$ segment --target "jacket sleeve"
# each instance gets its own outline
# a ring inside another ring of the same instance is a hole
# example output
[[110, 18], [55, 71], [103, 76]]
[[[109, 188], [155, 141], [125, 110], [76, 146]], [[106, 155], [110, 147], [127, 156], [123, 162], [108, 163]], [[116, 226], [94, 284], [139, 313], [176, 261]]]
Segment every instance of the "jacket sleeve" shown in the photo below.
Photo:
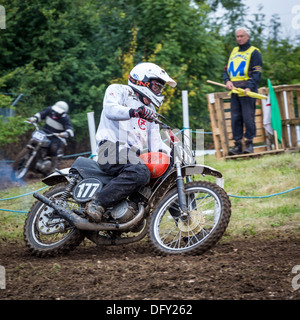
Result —
[[52, 107], [50, 106], [35, 114], [34, 117], [36, 117], [38, 122], [39, 121], [40, 121], [46, 118], [46, 116], [51, 114], [51, 109]]
[[249, 81], [249, 87], [251, 91], [256, 91], [260, 80], [261, 79], [262, 65], [262, 58], [261, 53], [257, 50], [255, 50], [252, 54], [250, 62], [250, 70], [252, 74], [251, 77]]
[[227, 64], [224, 68], [223, 74], [222, 74], [225, 85], [227, 81], [230, 81], [230, 79], [227, 68], [228, 68]]
[[63, 123], [64, 129], [69, 135], [69, 137], [74, 137], [74, 130], [69, 117], [67, 114], [64, 114], [63, 117]]
[[103, 107], [103, 111], [105, 115], [108, 119], [116, 121], [120, 121], [129, 120], [130, 118], [129, 114], [130, 106], [128, 106], [124, 105], [124, 89], [119, 85], [114, 84], [109, 86], [106, 90], [104, 98]]

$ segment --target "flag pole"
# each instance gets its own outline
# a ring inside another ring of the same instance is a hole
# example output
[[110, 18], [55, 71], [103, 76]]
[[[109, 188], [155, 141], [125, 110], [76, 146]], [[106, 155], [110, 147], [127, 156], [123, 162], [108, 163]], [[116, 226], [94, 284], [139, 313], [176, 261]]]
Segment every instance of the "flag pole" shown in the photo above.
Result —
[[279, 149], [278, 140], [277, 132], [278, 131], [274, 130], [274, 139], [275, 149], [278, 150]]

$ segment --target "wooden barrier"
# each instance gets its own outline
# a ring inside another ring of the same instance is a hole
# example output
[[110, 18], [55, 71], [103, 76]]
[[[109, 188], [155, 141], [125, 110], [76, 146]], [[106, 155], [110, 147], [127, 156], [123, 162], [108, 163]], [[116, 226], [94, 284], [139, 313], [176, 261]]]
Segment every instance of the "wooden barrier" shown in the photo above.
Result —
[[[256, 107], [255, 120], [257, 132], [256, 136], [253, 140], [254, 146], [254, 153], [231, 156], [228, 155], [230, 148], [234, 146], [234, 142], [232, 134], [231, 122], [230, 98], [227, 92], [218, 92], [207, 95], [208, 105], [214, 144], [216, 151], [216, 157], [220, 159], [243, 158], [248, 157], [259, 156], [264, 154], [277, 153], [293, 150], [300, 150], [300, 148], [297, 144], [296, 125], [300, 125], [300, 85], [292, 85], [288, 86], [273, 86], [276, 95], [281, 115], [282, 125], [282, 144], [278, 145], [266, 132], [263, 126], [263, 114], [262, 101], [259, 99], [256, 100]], [[257, 93], [268, 95], [268, 88], [260, 88]]]

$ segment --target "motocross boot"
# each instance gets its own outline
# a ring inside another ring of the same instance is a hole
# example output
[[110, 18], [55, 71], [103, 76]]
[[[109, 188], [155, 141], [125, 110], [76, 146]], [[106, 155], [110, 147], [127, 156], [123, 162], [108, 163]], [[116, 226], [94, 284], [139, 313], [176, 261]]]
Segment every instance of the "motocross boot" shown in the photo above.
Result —
[[252, 153], [254, 152], [253, 149], [253, 141], [251, 140], [246, 140], [246, 146], [244, 150], [243, 151], [244, 154]]
[[101, 222], [102, 219], [103, 221], [103, 216], [105, 212], [106, 211], [104, 207], [103, 207], [94, 199], [93, 199], [87, 204], [86, 211], [87, 215], [95, 222], [97, 223]]
[[235, 147], [229, 150], [229, 155], [235, 155], [242, 154], [242, 140], [239, 140], [235, 141]]

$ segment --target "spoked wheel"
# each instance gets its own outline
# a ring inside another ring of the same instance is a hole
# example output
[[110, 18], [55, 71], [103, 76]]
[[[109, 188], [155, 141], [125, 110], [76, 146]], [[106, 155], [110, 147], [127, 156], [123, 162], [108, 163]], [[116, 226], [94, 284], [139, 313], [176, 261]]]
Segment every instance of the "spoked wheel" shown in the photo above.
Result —
[[180, 217], [179, 203], [178, 198], [177, 189], [172, 190], [163, 200], [162, 202], [154, 211], [151, 219], [149, 231], [149, 240], [156, 253], [164, 255], [167, 254], [189, 254], [194, 255], [203, 253], [209, 249], [218, 242], [223, 235], [229, 223], [231, 212], [231, 204], [228, 196], [224, 190], [215, 184], [208, 182], [193, 182], [185, 184], [185, 192], [188, 208], [188, 216], [184, 219]]
[[28, 165], [27, 167], [26, 165], [30, 156], [30, 151], [26, 148], [24, 148], [18, 155], [13, 164], [12, 169], [13, 167], [12, 175], [12, 179], [15, 180], [19, 180], [24, 178], [27, 173], [29, 169]]
[[[68, 222], [56, 214], [55, 210], [49, 207], [40, 201], [36, 201], [29, 212], [24, 227], [24, 237], [26, 244], [33, 255], [40, 256], [40, 257], [53, 256], [70, 251], [80, 244], [84, 238], [84, 234], [79, 230], [68, 224]], [[44, 195], [64, 207], [70, 210], [74, 209], [78, 210], [79, 206], [72, 197], [62, 202], [60, 199], [66, 187], [66, 184], [60, 184], [47, 191]]]

